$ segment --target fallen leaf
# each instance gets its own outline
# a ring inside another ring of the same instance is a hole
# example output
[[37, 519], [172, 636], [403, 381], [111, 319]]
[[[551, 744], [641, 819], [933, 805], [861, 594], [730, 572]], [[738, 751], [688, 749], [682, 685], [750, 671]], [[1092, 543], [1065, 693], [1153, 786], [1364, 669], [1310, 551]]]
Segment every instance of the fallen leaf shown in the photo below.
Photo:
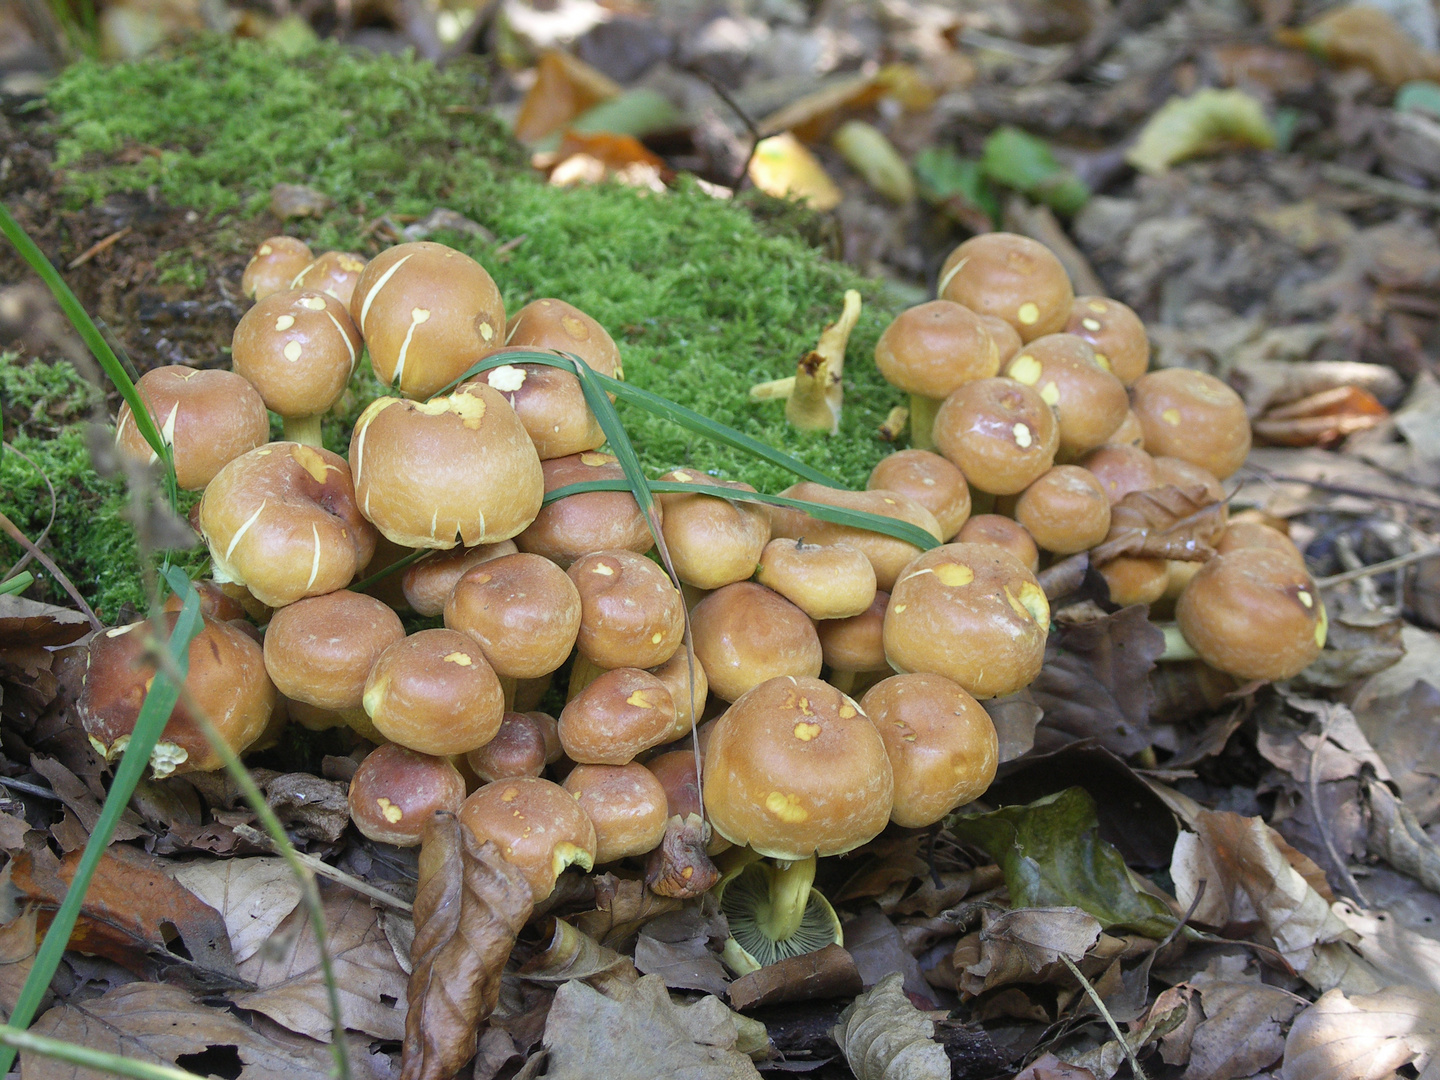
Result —
[[286, 773], [272, 776], [262, 785], [267, 803], [275, 812], [292, 836], [328, 843], [336, 843], [349, 824], [348, 786], [307, 773]]
[[283, 220], [310, 217], [321, 217], [333, 204], [333, 200], [326, 194], [308, 186], [286, 183], [277, 183], [271, 188], [269, 208], [271, 213]]
[[1410, 987], [1391, 987], [1375, 993], [1348, 997], [1338, 989], [1327, 991], [1297, 1018], [1286, 1038], [1283, 1070], [1284, 1080], [1378, 1080], [1411, 1063], [1423, 1075], [1440, 1047], [1440, 998], [1428, 991]]
[[1091, 195], [1089, 187], [1072, 171], [1057, 160], [1047, 142], [1019, 128], [1007, 125], [997, 129], [986, 138], [980, 165], [990, 180], [1010, 188], [1065, 215], [1073, 215], [1082, 208]]
[[1051, 1053], [1046, 1052], [1017, 1074], [1012, 1080], [1096, 1080], [1095, 1074], [1088, 1069], [1062, 1060]]
[[[87, 835], [92, 831], [100, 816], [103, 793], [97, 794], [72, 771], [56, 759], [37, 754], [32, 756], [31, 767], [49, 782], [52, 789], [63, 804], [75, 814]], [[137, 814], [126, 808], [111, 840], [121, 842], [149, 835]]]
[[732, 1007], [742, 1011], [769, 1005], [838, 997], [853, 997], [864, 989], [860, 974], [850, 954], [844, 947], [832, 943], [817, 951], [789, 957], [740, 977], [729, 985], [728, 994]]
[[1405, 804], [1422, 824], [1428, 825], [1440, 818], [1440, 691], [1424, 680], [1416, 680], [1406, 692], [1375, 697], [1362, 707], [1357, 701], [1356, 722], [1388, 768]]
[[292, 871], [283, 858], [258, 857], [226, 860], [194, 861], [177, 866], [172, 871], [173, 878], [224, 917], [236, 963], [252, 957], [301, 901], [302, 890]]
[[904, 991], [917, 1001], [933, 1000], [934, 995], [925, 979], [918, 962], [908, 949], [896, 924], [877, 907], [868, 905], [859, 916], [844, 923], [842, 928], [845, 948], [850, 955], [865, 987], [875, 985], [891, 972], [902, 974]]
[[[344, 1027], [395, 1042], [403, 1040], [407, 981], [380, 926], [377, 912], [362, 898], [338, 886], [321, 881], [320, 887], [327, 934], [327, 945], [338, 988]], [[239, 1007], [259, 1011], [290, 1030], [327, 1042], [331, 1037], [331, 1015], [316, 941], [306, 907], [300, 906], [289, 915], [260, 950], [239, 966], [241, 975], [259, 988], [234, 998]]]
[[1275, 145], [1275, 134], [1258, 100], [1241, 90], [1204, 88], [1185, 98], [1173, 97], [1149, 118], [1143, 127], [1137, 140], [1126, 154], [1125, 160], [1143, 173], [1160, 174], [1178, 162], [1214, 153], [1232, 145], [1267, 149]]
[[1099, 921], [1080, 908], [1021, 908], [999, 913], [986, 920], [981, 929], [981, 943], [994, 942], [1005, 946], [1033, 973], [1058, 962], [1062, 955], [1079, 962], [1096, 943], [1102, 930]]
[[0, 650], [12, 647], [30, 647], [51, 648], [74, 642], [90, 631], [90, 624], [86, 617], [78, 611], [13, 595], [0, 596]]
[[627, 960], [614, 950], [601, 945], [562, 919], [551, 919], [545, 947], [529, 959], [517, 972], [518, 977], [535, 981], [560, 983], [575, 979], [588, 979], [627, 964]]
[[1440, 890], [1440, 850], [1405, 804], [1396, 798], [1383, 783], [1367, 777], [1364, 783], [1365, 801], [1369, 809], [1368, 848], [1371, 853], [1383, 859], [1393, 867], [1409, 875], [1433, 891]]
[[807, 202], [811, 209], [821, 212], [832, 210], [841, 202], [842, 194], [822, 165], [808, 149], [788, 131], [762, 140], [757, 144], [749, 166], [748, 175], [757, 188], [777, 198], [792, 198]]
[[595, 896], [595, 910], [581, 913], [573, 919], [575, 927], [607, 947], [616, 948], [650, 920], [680, 907], [681, 901], [651, 893], [642, 881], [618, 878], [611, 873], [593, 877]]
[[1404, 926], [1398, 918], [1386, 911], [1372, 912], [1361, 911], [1346, 901], [1336, 901], [1330, 910], [1359, 937], [1356, 946], [1359, 953], [1394, 984], [1408, 985], [1440, 994], [1440, 941]]
[[1440, 56], [1424, 51], [1395, 21], [1389, 13], [1378, 7], [1361, 3], [1332, 9], [1297, 31], [1282, 29], [1275, 34], [1282, 43], [1310, 51], [1341, 67], [1362, 66], [1383, 83], [1393, 89], [1413, 80], [1440, 78]]
[[701, 898], [679, 910], [662, 915], [651, 921], [641, 930], [635, 945], [634, 964], [641, 973], [659, 975], [671, 989], [693, 989], [719, 995], [726, 994], [731, 978], [718, 958], [718, 951], [728, 936], [728, 926], [712, 898]]
[[735, 1049], [740, 1034], [735, 1015], [712, 995], [690, 1005], [674, 1003], [660, 977], [647, 975], [634, 983], [610, 983], [605, 994], [577, 980], [563, 984], [556, 993], [546, 1024], [544, 1042], [549, 1058], [545, 1080], [595, 1080], [599, 1077], [673, 1077], [688, 1080], [754, 1080], [760, 1075], [749, 1057]]
[[853, 75], [831, 76], [816, 89], [772, 112], [759, 121], [757, 127], [760, 132], [794, 132], [799, 138], [812, 141], [822, 137], [835, 122], [842, 110], [858, 108], [871, 104], [881, 96], [880, 73], [874, 75]]
[[1252, 431], [1257, 439], [1274, 445], [1331, 447], [1349, 435], [1375, 427], [1389, 417], [1389, 411], [1369, 392], [1354, 386], [1343, 386], [1315, 393], [1273, 409], [1252, 421]]
[[981, 702], [996, 729], [998, 746], [998, 760], [1002, 763], [1014, 760], [1028, 753], [1034, 746], [1035, 732], [1044, 716], [1044, 710], [1034, 699], [1028, 687], [1014, 694], [988, 699]]
[[650, 890], [658, 895], [683, 900], [701, 896], [719, 881], [720, 874], [706, 852], [709, 830], [707, 824], [699, 814], [693, 812], [681, 817], [678, 813], [669, 818], [660, 844], [647, 856], [645, 883]]
[[950, 1061], [943, 1046], [934, 1041], [935, 1023], [913, 1005], [902, 989], [902, 976], [897, 973], [888, 976], [858, 998], [842, 1012], [833, 1036], [858, 1080], [948, 1080], [951, 1075]]
[[537, 66], [536, 79], [523, 100], [515, 122], [515, 135], [521, 142], [534, 143], [558, 131], [599, 102], [618, 96], [623, 89], [607, 76], [589, 65], [559, 50], [550, 49], [541, 53]]
[[1122, 556], [1204, 562], [1215, 554], [1214, 544], [1226, 528], [1226, 505], [1212, 498], [1201, 484], [1183, 488], [1173, 485], [1165, 485], [1153, 489], [1131, 492], [1112, 508], [1111, 527], [1106, 539], [1090, 551], [1092, 565], [1100, 566]]
[[1205, 982], [1198, 987], [1205, 1018], [1195, 1029], [1191, 1039], [1186, 1080], [1227, 1080], [1252, 1076], [1279, 1060], [1285, 1049], [1284, 1031], [1286, 1023], [1306, 1004], [1305, 1000], [1277, 987], [1256, 982]]
[[522, 872], [506, 861], [492, 841], [482, 842], [452, 814], [436, 814], [425, 829], [420, 856], [420, 876], [414, 906], [413, 972], [409, 980], [401, 1072], [401, 1080], [446, 1080], [475, 1055], [479, 1025], [493, 1012], [499, 997], [502, 970], [533, 905], [532, 892]]
[[832, 143], [849, 164], [874, 190], [896, 204], [904, 206], [914, 201], [916, 193], [915, 182], [908, 165], [886, 136], [876, 127], [861, 120], [848, 120], [832, 136]]

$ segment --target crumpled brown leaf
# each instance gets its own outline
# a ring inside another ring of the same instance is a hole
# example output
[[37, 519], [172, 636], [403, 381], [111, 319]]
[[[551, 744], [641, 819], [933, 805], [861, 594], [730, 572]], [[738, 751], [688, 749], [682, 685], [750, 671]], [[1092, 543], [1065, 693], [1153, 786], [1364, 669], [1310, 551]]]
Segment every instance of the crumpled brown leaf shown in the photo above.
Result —
[[1262, 983], [1257, 978], [1253, 981], [1202, 981], [1199, 990], [1204, 1017], [1191, 1036], [1187, 1080], [1231, 1080], [1238, 1077], [1250, 1077], [1280, 1059], [1284, 1049], [1283, 1027], [1305, 1004], [1305, 1000], [1282, 989]]
[[504, 965], [533, 905], [533, 893], [520, 870], [504, 860], [493, 841], [481, 841], [452, 814], [438, 812], [426, 829], [420, 857], [420, 877], [414, 907], [415, 939], [412, 947], [413, 969], [409, 982], [401, 1072], [402, 1080], [447, 1080], [475, 1054], [479, 1025], [496, 1007]]
[[1131, 493], [1112, 509], [1110, 532], [1105, 540], [1090, 551], [1091, 565], [1100, 566], [1122, 556], [1204, 562], [1215, 554], [1214, 544], [1223, 532], [1226, 524], [1226, 505], [1211, 498], [1201, 484], [1187, 487], [1165, 486]]
[[728, 935], [728, 926], [713, 897], [709, 896], [688, 904], [682, 909], [662, 915], [648, 923], [639, 934], [635, 944], [634, 963], [640, 973], [659, 975], [671, 989], [693, 989], [719, 995], [725, 994], [731, 978], [718, 959], [718, 953]]
[[619, 878], [612, 874], [606, 874], [594, 878], [595, 910], [581, 913], [574, 920], [575, 927], [607, 947], [617, 947], [649, 921], [680, 906], [682, 901], [654, 894], [640, 881]]
[[284, 859], [275, 856], [224, 860], [196, 860], [176, 867], [171, 873], [175, 880], [221, 914], [224, 919], [237, 963], [245, 961], [255, 954], [281, 923], [299, 904], [302, 894], [301, 885]]
[[1372, 994], [1348, 996], [1338, 989], [1328, 991], [1296, 1019], [1286, 1039], [1283, 1073], [1286, 1080], [1378, 1080], [1410, 1062], [1424, 1075], [1440, 1046], [1440, 998], [1429, 991], [1396, 985]]
[[1346, 901], [1338, 901], [1332, 905], [1332, 912], [1358, 936], [1357, 951], [1393, 984], [1408, 985], [1440, 994], [1440, 941], [1408, 927], [1398, 918], [1386, 911], [1372, 912], [1361, 911]]
[[1407, 81], [1440, 78], [1440, 56], [1422, 50], [1414, 40], [1402, 30], [1391, 15], [1378, 7], [1362, 3], [1356, 3], [1330, 10], [1298, 31], [1278, 30], [1276, 37], [1285, 44], [1318, 54], [1340, 67], [1360, 66], [1366, 69], [1384, 84], [1396, 89]]
[[517, 973], [521, 978], [539, 982], [562, 983], [574, 979], [585, 979], [629, 965], [628, 960], [615, 951], [600, 944], [562, 919], [551, 919], [545, 947], [520, 967]]
[[895, 973], [883, 979], [844, 1010], [833, 1034], [857, 1080], [948, 1080], [951, 1075], [950, 1061], [943, 1046], [933, 1040], [935, 1023], [912, 1004], [902, 989], [902, 975]]

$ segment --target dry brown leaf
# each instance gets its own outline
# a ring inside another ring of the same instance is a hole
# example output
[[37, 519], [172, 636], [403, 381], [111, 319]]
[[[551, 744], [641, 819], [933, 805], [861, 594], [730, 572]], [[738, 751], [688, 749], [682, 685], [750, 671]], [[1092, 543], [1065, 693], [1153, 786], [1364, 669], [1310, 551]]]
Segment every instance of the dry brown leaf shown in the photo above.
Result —
[[517, 972], [520, 977], [534, 981], [559, 983], [575, 979], [587, 979], [629, 964], [626, 959], [612, 949], [601, 945], [563, 920], [551, 919], [545, 947], [529, 959]]
[[820, 161], [793, 135], [787, 132], [759, 141], [749, 164], [748, 175], [757, 188], [777, 198], [792, 198], [806, 201], [814, 211], [823, 212], [834, 209], [842, 200], [842, 192], [829, 176]]
[[681, 901], [651, 893], [641, 881], [619, 878], [611, 873], [594, 877], [595, 910], [581, 913], [573, 919], [576, 928], [607, 947], [617, 947], [652, 919], [680, 907]]
[[894, 972], [845, 1008], [833, 1036], [858, 1080], [949, 1080], [951, 1073], [949, 1058], [943, 1046], [934, 1041], [935, 1022], [912, 1004], [902, 989], [902, 975]]
[[720, 874], [706, 852], [707, 825], [699, 814], [692, 813], [682, 818], [678, 813], [669, 819], [661, 842], [646, 859], [646, 886], [657, 895], [683, 900], [701, 896], [719, 881]]
[[1013, 1080], [1095, 1080], [1095, 1074], [1088, 1069], [1062, 1060], [1051, 1053], [1045, 1053], [1015, 1076]]
[[291, 835], [327, 843], [336, 843], [350, 823], [347, 785], [327, 780], [309, 773], [287, 773], [271, 776], [263, 785], [267, 804], [273, 809]]
[[1204, 982], [1199, 988], [1205, 1018], [1192, 1033], [1186, 1080], [1227, 1080], [1251, 1076], [1279, 1060], [1284, 1050], [1284, 1027], [1305, 1004], [1304, 1000], [1279, 988], [1257, 981], [1250, 982]]
[[1063, 955], [1076, 962], [1081, 961], [1101, 937], [1101, 922], [1080, 908], [1025, 908], [1000, 913], [984, 912], [978, 942], [978, 959], [966, 967], [961, 978], [961, 988], [973, 996], [1007, 984], [1043, 982]]
[[1225, 529], [1225, 505], [1210, 497], [1202, 485], [1179, 488], [1171, 484], [1149, 490], [1133, 492], [1112, 508], [1111, 525], [1107, 539], [1090, 551], [1091, 565], [1101, 566], [1120, 556], [1158, 558], [1188, 561], [1205, 561], [1215, 554], [1213, 546]]
[[241, 963], [254, 955], [280, 924], [299, 904], [302, 894], [301, 887], [285, 860], [276, 856], [237, 859], [193, 861], [174, 868], [171, 873], [174, 879], [220, 913], [224, 920], [236, 961]]
[[64, 645], [77, 640], [90, 631], [90, 624], [84, 615], [77, 611], [13, 595], [0, 596], [0, 649], [15, 647], [33, 647], [46, 648]]
[[[320, 882], [327, 934], [327, 943], [339, 993], [344, 1027], [398, 1042], [403, 1039], [406, 1008], [406, 979], [379, 923], [378, 914], [365, 899], [341, 887]], [[259, 988], [234, 999], [237, 1006], [261, 1012], [288, 1029], [325, 1042], [331, 1038], [331, 1016], [316, 941], [305, 907], [295, 909], [256, 954], [240, 965], [240, 974]]]
[[639, 973], [659, 975], [671, 989], [693, 989], [719, 995], [726, 994], [731, 978], [718, 959], [718, 951], [728, 935], [728, 926], [711, 897], [687, 904], [684, 908], [661, 916], [647, 924], [638, 937], [635, 945], [634, 962]]
[[839, 997], [853, 997], [861, 992], [863, 985], [854, 961], [844, 947], [832, 943], [817, 951], [789, 957], [738, 978], [729, 987], [730, 1004], [740, 1011], [767, 1005]]
[[1389, 411], [1369, 392], [1354, 386], [1343, 386], [1315, 393], [1273, 409], [1263, 416], [1252, 421], [1252, 430], [1256, 438], [1273, 445], [1330, 447], [1350, 434], [1376, 427], [1389, 417]]
[[[31, 760], [31, 767], [49, 782], [52, 789], [66, 807], [73, 812], [88, 835], [99, 819], [104, 791], [90, 788], [73, 772], [58, 760], [35, 754]], [[127, 807], [112, 838], [115, 843], [146, 836], [147, 832], [138, 816]]]
[[506, 861], [493, 841], [482, 842], [452, 814], [436, 814], [427, 827], [421, 849], [419, 882], [414, 907], [415, 939], [411, 950], [415, 968], [410, 978], [401, 1074], [402, 1080], [447, 1080], [475, 1054], [479, 1024], [492, 1013], [499, 998], [501, 975], [516, 938], [533, 908], [533, 893], [520, 870]]
[[536, 81], [527, 93], [515, 122], [515, 135], [523, 142], [534, 142], [558, 131], [594, 105], [618, 95], [622, 88], [607, 76], [569, 54], [556, 50], [546, 50], [539, 58]]
[[1390, 14], [1378, 7], [1357, 3], [1330, 10], [1298, 31], [1279, 29], [1276, 36], [1285, 44], [1319, 54], [1340, 67], [1362, 66], [1383, 83], [1394, 89], [1411, 80], [1440, 78], [1440, 56], [1425, 51], [1398, 25]]
[[1440, 941], [1410, 929], [1389, 912], [1363, 912], [1345, 901], [1332, 904], [1332, 910], [1343, 923], [1358, 935], [1356, 947], [1362, 956], [1373, 965], [1392, 983], [1412, 986], [1440, 994]]
[[1391, 987], [1375, 993], [1348, 997], [1337, 988], [1324, 994], [1295, 1020], [1286, 1039], [1283, 1072], [1285, 1080], [1379, 1080], [1411, 1062], [1423, 1076], [1440, 1048], [1440, 997], [1426, 990], [1409, 987]]

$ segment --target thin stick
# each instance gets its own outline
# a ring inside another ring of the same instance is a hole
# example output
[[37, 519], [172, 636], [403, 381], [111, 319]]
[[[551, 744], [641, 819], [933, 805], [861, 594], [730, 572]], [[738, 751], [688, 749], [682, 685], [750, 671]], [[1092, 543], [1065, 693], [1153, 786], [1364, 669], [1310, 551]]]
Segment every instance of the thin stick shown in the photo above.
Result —
[[[316, 874], [342, 885], [381, 904], [409, 915], [414, 910], [411, 904], [384, 892], [312, 855], [296, 850], [295, 855], [300, 863]], [[247, 825], [236, 825], [233, 830], [237, 836], [257, 845], [268, 845], [273, 851], [279, 848], [268, 835]]]
[[1274, 483], [1289, 483], [1305, 485], [1321, 491], [1391, 502], [1432, 511], [1440, 511], [1440, 502], [1432, 502], [1405, 496], [1390, 494], [1330, 483], [1322, 480], [1315, 480], [1275, 473], [1262, 467], [1251, 465], [1246, 468], [1255, 472], [1261, 478]]
[[30, 554], [51, 574], [86, 617], [95, 631], [103, 631], [105, 627], [69, 579], [48, 556], [30, 541], [3, 512], [0, 512], [0, 528], [25, 550]]
[[1134, 1051], [1120, 1030], [1117, 1023], [1107, 1009], [1094, 987], [1070, 958], [1062, 952], [1060, 958], [1080, 983], [1110, 1028], [1130, 1063], [1136, 1080], [1147, 1080], [1146, 1074], [1142, 1068]]
[[130, 234], [133, 230], [132, 226], [127, 225], [93, 244], [69, 263], [67, 265], [67, 269], [72, 270], [77, 268], [107, 250], [121, 239]]
[[0, 786], [39, 798], [57, 802], [63, 801], [56, 793], [50, 790], [28, 782], [7, 778], [0, 778]]
[[[50, 495], [51, 505], [49, 517], [46, 525], [34, 542], [37, 548], [45, 542], [54, 523], [58, 507], [58, 499], [53, 485], [47, 473], [31, 458], [7, 442], [2, 442], [0, 446], [19, 457], [33, 467], [44, 482]], [[34, 557], [28, 549], [19, 561], [8, 570], [4, 576], [9, 577], [22, 571]]]
[[1410, 205], [1435, 210], [1440, 209], [1440, 194], [1415, 188], [1405, 184], [1383, 178], [1333, 163], [1322, 163], [1319, 167], [1320, 174], [1326, 180], [1374, 195]]
[[1436, 556], [1440, 556], [1440, 546], [1413, 552], [1377, 563], [1318, 579], [1316, 583], [1320, 589], [1328, 589], [1334, 586], [1403, 568]]
[[738, 118], [745, 127], [751, 139], [751, 145], [745, 161], [731, 185], [732, 191], [739, 193], [741, 185], [748, 176], [748, 170], [758, 148], [758, 144], [764, 137], [756, 122], [742, 106], [708, 73], [698, 67], [692, 66], [686, 68], [687, 72], [701, 78]]

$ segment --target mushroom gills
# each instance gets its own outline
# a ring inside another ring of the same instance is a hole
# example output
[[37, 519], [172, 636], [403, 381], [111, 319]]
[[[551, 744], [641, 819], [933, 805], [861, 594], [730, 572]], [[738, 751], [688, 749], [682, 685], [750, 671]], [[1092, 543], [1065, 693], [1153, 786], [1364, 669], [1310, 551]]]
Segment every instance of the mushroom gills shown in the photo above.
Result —
[[820, 950], [830, 944], [844, 943], [839, 919], [830, 903], [812, 887], [817, 861], [815, 857], [784, 863], [761, 860], [751, 849], [739, 849], [737, 863], [716, 888], [720, 905], [732, 932], [722, 951], [722, 958], [733, 971], [742, 975], [788, 958]]

